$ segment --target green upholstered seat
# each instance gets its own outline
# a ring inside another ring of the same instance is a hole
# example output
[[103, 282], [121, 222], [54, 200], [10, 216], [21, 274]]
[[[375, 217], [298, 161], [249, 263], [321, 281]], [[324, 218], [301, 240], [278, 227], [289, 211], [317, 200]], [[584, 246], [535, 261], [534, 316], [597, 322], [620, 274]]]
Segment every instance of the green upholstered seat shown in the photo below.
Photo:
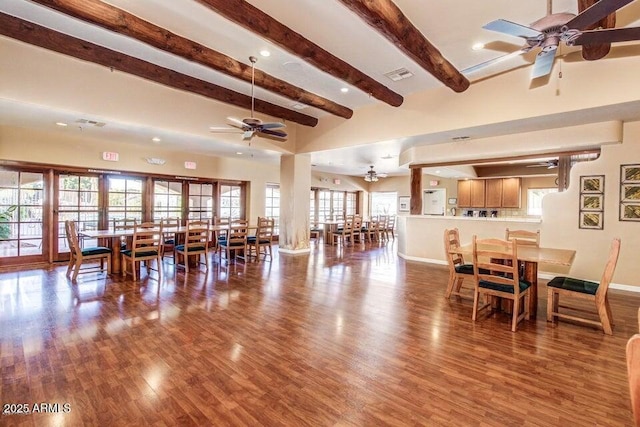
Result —
[[[136, 258], [141, 257], [148, 257], [157, 256], [158, 252], [154, 250], [151, 251], [137, 252], [136, 252], [135, 256]], [[130, 250], [125, 250], [121, 252], [123, 253], [121, 254], [131, 257], [132, 255], [132, 251]]]
[[455, 265], [455, 269], [456, 273], [473, 275], [474, 274], [473, 265], [474, 264], [464, 264], [456, 266]]
[[104, 254], [110, 253], [112, 252], [110, 248], [104, 247], [90, 247], [82, 250], [82, 255], [85, 256]]
[[[188, 251], [203, 251], [205, 250], [205, 246], [203, 245], [200, 245], [196, 246], [190, 246], [188, 249]], [[184, 252], [184, 245], [178, 245], [175, 247], [176, 251]]]
[[592, 282], [568, 277], [556, 277], [546, 284], [549, 287], [563, 289], [586, 294], [595, 295], [597, 290], [599, 286], [599, 283]]
[[[483, 288], [495, 290], [501, 292], [510, 293], [514, 293], [514, 289], [512, 286], [504, 285], [484, 280], [480, 280], [478, 285]], [[519, 292], [523, 292], [531, 286], [530, 283], [520, 279], [519, 286]]]

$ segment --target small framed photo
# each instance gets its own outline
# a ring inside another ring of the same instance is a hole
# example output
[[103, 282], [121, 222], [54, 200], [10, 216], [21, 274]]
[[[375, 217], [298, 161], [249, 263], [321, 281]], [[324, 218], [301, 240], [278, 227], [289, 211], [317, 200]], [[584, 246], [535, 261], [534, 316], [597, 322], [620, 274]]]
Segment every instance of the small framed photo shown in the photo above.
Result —
[[594, 176], [580, 176], [580, 194], [591, 193], [604, 193], [604, 175], [598, 175]]
[[410, 210], [410, 197], [408, 196], [400, 196], [399, 198], [398, 207], [398, 211], [401, 212], [409, 212]]
[[628, 164], [626, 165], [621, 165], [621, 184], [640, 184], [640, 164]]
[[594, 229], [603, 230], [603, 212], [580, 212], [580, 219], [579, 228], [584, 229]]
[[581, 196], [580, 211], [603, 211], [604, 207], [603, 205], [604, 199], [604, 194], [583, 194]]
[[640, 203], [640, 184], [634, 184], [623, 183], [621, 186], [621, 202], [625, 203], [626, 202], [636, 203]]
[[620, 221], [631, 221], [640, 222], [640, 203], [620, 203]]
[[448, 200], [448, 204], [451, 205], [456, 205], [457, 203], [457, 198], [449, 198]]

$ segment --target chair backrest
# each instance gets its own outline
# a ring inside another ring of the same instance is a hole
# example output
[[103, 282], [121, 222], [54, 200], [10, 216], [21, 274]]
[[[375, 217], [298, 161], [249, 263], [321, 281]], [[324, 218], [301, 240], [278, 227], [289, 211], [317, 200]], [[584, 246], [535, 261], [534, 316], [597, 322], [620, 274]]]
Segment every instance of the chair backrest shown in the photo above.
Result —
[[164, 229], [169, 228], [175, 228], [179, 227], [181, 223], [181, 219], [178, 217], [168, 217], [164, 218], [161, 218], [161, 223]]
[[227, 238], [227, 244], [231, 246], [237, 245], [241, 243], [246, 243], [247, 229], [246, 225], [234, 224], [229, 227]]
[[380, 215], [378, 216], [379, 226], [380, 230], [386, 230], [388, 225], [389, 217], [388, 215]]
[[134, 231], [132, 245], [132, 254], [134, 257], [136, 253], [144, 253], [156, 251], [161, 254], [162, 238], [163, 233], [161, 223], [159, 227], [142, 226], [142, 224], [134, 226]]
[[77, 254], [81, 252], [80, 244], [79, 243], [77, 231], [75, 222], [70, 220], [65, 220], [65, 230], [69, 249], [73, 254]]
[[517, 259], [517, 243], [513, 241], [509, 241], [497, 239], [479, 239], [474, 234], [473, 239], [473, 262], [476, 287], [478, 287], [480, 281], [486, 281], [505, 286], [513, 287], [513, 294], [517, 297], [520, 292], [519, 279], [519, 271]]
[[114, 219], [113, 220], [113, 227], [114, 231], [117, 231], [134, 229], [137, 224], [137, 220], [134, 218], [116, 218]]
[[388, 217], [387, 226], [387, 230], [394, 230], [395, 227], [396, 217], [395, 215], [392, 215]]
[[610, 249], [608, 260], [605, 269], [601, 278], [600, 283], [596, 292], [596, 298], [601, 298], [605, 297], [608, 290], [609, 285], [611, 281], [616, 267], [620, 249], [621, 240], [618, 238], [613, 239]]
[[352, 227], [354, 231], [356, 230], [360, 230], [362, 226], [362, 217], [358, 215], [357, 215], [353, 217], [353, 225]]
[[451, 270], [455, 270], [455, 267], [464, 264], [464, 258], [462, 254], [454, 251], [462, 245], [460, 243], [459, 232], [457, 228], [451, 229], [446, 229], [444, 233], [444, 246], [446, 258], [448, 262], [449, 268]]
[[262, 241], [267, 240], [271, 241], [274, 231], [275, 225], [275, 221], [273, 218], [259, 217], [258, 220], [258, 228], [256, 232], [256, 238], [259, 243]]
[[382, 225], [379, 219], [373, 218], [371, 218], [368, 224], [368, 227], [367, 227], [370, 232], [376, 232], [381, 229], [382, 229]]
[[185, 249], [187, 252], [192, 251], [206, 251], [209, 243], [211, 234], [209, 221], [204, 221], [198, 220], [196, 221], [191, 221], [187, 224], [187, 228], [185, 238]]
[[214, 225], [227, 225], [231, 223], [231, 219], [229, 217], [225, 217], [217, 218], [219, 217], [214, 217]]
[[343, 233], [341, 234], [351, 234], [353, 230], [354, 222], [353, 218], [347, 218], [344, 223], [343, 226]]
[[529, 245], [539, 247], [540, 243], [540, 229], [535, 232], [524, 230], [511, 230], [507, 227], [505, 234], [505, 239], [508, 241], [515, 241], [521, 245]]

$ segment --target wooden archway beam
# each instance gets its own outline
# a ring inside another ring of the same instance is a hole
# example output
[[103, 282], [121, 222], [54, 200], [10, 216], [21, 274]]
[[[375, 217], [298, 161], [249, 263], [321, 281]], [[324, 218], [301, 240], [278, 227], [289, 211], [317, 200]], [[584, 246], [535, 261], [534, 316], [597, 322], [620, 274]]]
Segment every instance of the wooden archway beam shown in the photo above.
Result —
[[[185, 38], [118, 8], [98, 0], [32, 0], [35, 2], [81, 20], [140, 41], [154, 47], [189, 60], [250, 83], [251, 79], [251, 66], [240, 62], [230, 57], [201, 44]], [[351, 109], [314, 94], [255, 69], [255, 84], [265, 89], [300, 103], [315, 107], [337, 116], [349, 119], [354, 114]]]
[[[80, 59], [108, 67], [174, 88], [200, 95], [226, 103], [249, 109], [251, 105], [251, 97], [211, 83], [141, 60], [41, 26], [0, 12], [0, 34], [27, 43]], [[257, 99], [254, 108], [260, 112], [276, 118], [280, 118], [308, 126], [315, 126], [319, 119]]]
[[[601, 59], [609, 53], [611, 47], [611, 43], [600, 43], [596, 44], [582, 45], [582, 55], [585, 60], [594, 60]], [[615, 11], [586, 29], [590, 30], [598, 28], [606, 29], [615, 27], [616, 19]], [[600, 0], [578, 0], [578, 11], [579, 14], [599, 1]]]
[[403, 52], [427, 71], [451, 89], [457, 92], [464, 92], [470, 84], [467, 78], [460, 73], [423, 35], [391, 0], [339, 0], [371, 26], [376, 29]]
[[200, 3], [212, 9], [217, 13], [266, 39], [271, 41], [321, 70], [358, 88], [376, 98], [392, 106], [399, 107], [403, 102], [403, 97], [357, 69], [341, 59], [333, 55], [244, 0], [196, 0]]

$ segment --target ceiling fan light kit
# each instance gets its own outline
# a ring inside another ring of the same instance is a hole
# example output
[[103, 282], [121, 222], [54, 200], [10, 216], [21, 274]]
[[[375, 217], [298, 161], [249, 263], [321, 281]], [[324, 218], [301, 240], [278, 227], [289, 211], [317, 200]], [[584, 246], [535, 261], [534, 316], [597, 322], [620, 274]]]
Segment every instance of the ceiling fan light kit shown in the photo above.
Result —
[[364, 179], [367, 182], [377, 182], [379, 179], [377, 174], [374, 169], [374, 167], [372, 164], [370, 167], [370, 170], [365, 174]]

